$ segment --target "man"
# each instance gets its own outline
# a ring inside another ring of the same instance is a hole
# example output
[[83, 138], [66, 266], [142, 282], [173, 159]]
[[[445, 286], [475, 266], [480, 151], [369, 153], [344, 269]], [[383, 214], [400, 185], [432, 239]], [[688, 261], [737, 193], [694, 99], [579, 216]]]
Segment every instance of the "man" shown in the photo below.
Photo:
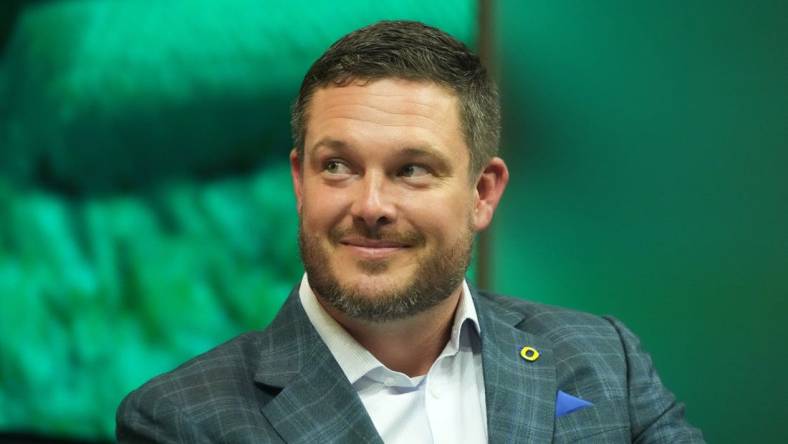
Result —
[[295, 146], [289, 157], [300, 220], [299, 243], [306, 274], [269, 327], [234, 339], [153, 380], [128, 396], [119, 407], [117, 436], [120, 441], [192, 442], [589, 442], [702, 442], [701, 433], [683, 421], [683, 408], [663, 386], [634, 335], [616, 320], [484, 293], [470, 288], [464, 280], [474, 235], [488, 226], [508, 181], [508, 168], [496, 154], [500, 122], [497, 92], [477, 58], [448, 34], [415, 22], [381, 22], [349, 34], [330, 47], [305, 76], [291, 119]]

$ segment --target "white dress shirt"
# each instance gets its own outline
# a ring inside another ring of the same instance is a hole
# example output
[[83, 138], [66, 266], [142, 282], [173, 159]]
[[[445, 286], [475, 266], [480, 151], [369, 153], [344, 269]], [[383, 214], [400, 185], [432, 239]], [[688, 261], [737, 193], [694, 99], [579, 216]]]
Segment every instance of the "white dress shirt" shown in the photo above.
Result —
[[462, 285], [462, 293], [452, 326], [450, 339], [426, 375], [413, 377], [388, 369], [350, 335], [322, 308], [310, 286], [305, 273], [299, 291], [300, 300], [310, 321], [331, 352], [359, 396], [379, 434], [385, 443], [483, 443], [487, 441], [486, 409], [481, 357], [480, 330], [476, 312], [466, 281]]

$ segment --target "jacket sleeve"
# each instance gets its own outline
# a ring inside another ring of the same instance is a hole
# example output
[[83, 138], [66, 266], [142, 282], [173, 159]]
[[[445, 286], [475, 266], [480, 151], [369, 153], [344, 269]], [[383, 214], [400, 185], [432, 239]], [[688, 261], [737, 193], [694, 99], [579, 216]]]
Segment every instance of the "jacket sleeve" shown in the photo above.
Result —
[[116, 415], [116, 437], [119, 443], [196, 443], [207, 442], [207, 440], [198, 436], [194, 427], [178, 409], [164, 398], [152, 396], [143, 389], [133, 392], [124, 399], [118, 408]]
[[617, 331], [623, 346], [627, 367], [627, 381], [629, 408], [632, 436], [632, 442], [640, 444], [665, 443], [705, 443], [700, 430], [691, 426], [684, 417], [684, 407], [662, 383], [654, 367], [650, 355], [643, 350], [637, 337], [619, 321], [613, 318], [605, 317]]

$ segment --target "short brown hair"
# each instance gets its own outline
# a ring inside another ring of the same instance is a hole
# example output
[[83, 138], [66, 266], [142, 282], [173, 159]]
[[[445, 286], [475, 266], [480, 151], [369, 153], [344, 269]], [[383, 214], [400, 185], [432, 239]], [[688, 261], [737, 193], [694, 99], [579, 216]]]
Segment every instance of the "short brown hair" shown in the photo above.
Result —
[[459, 99], [461, 123], [470, 158], [470, 171], [476, 173], [497, 153], [500, 134], [500, 108], [497, 88], [478, 57], [461, 42], [441, 30], [413, 21], [382, 21], [349, 33], [338, 40], [310, 67], [301, 85], [299, 95], [292, 108], [291, 123], [293, 141], [301, 159], [303, 159], [307, 119], [307, 110], [312, 94], [319, 88], [329, 85], [344, 86], [356, 80], [371, 81], [387, 78], [400, 78], [408, 80], [433, 82], [454, 92]]

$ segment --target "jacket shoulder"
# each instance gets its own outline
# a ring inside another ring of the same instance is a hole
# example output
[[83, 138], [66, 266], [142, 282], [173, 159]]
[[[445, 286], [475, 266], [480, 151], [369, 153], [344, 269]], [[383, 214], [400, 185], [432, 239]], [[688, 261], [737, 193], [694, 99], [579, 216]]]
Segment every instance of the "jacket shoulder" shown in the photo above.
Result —
[[608, 316], [601, 316], [571, 309], [488, 292], [480, 291], [479, 296], [498, 311], [513, 312], [521, 319], [516, 327], [549, 340], [555, 344], [560, 344], [564, 342], [581, 341], [595, 335], [612, 338], [620, 345], [620, 337], [615, 327], [615, 320]]
[[703, 442], [702, 434], [685, 421], [683, 404], [677, 402], [675, 397], [661, 382], [649, 354], [643, 349], [637, 336], [617, 319], [480, 291], [479, 296], [491, 310], [506, 313], [519, 320], [516, 328], [547, 340], [551, 345], [558, 389], [593, 402], [596, 408], [561, 417], [556, 422], [556, 440], [574, 440], [583, 428], [580, 420], [588, 420], [589, 416], [610, 418], [617, 417], [624, 423], [628, 423], [633, 441], [669, 443], [678, 442]]
[[145, 406], [160, 400], [180, 406], [189, 406], [198, 405], [205, 400], [220, 397], [250, 397], [254, 390], [256, 374], [272, 363], [282, 362], [282, 357], [294, 356], [302, 347], [303, 337], [308, 337], [308, 322], [303, 322], [300, 305], [294, 290], [283, 305], [277, 315], [267, 327], [262, 330], [248, 332], [235, 337], [220, 345], [185, 362], [173, 370], [153, 378], [128, 396]]
[[546, 341], [550, 348], [560, 390], [577, 389], [577, 385], [585, 385], [584, 392], [595, 397], [612, 398], [625, 398], [627, 394], [627, 353], [620, 334], [611, 319], [593, 314], [536, 302], [488, 293], [479, 293], [491, 310], [500, 313], [508, 313], [511, 319], [516, 319], [515, 328]]
[[118, 408], [116, 415], [118, 441], [153, 440], [159, 442], [181, 442], [219, 439], [212, 433], [222, 433], [222, 424], [228, 417], [244, 417], [263, 431], [269, 428], [259, 411], [260, 406], [276, 394], [255, 388], [254, 377], [257, 359], [266, 337], [265, 331], [242, 334], [184, 363], [175, 369], [152, 379], [126, 396]]
[[155, 393], [157, 397], [183, 398], [193, 396], [200, 396], [198, 392], [191, 392], [188, 388], [197, 388], [208, 389], [201, 392], [208, 394], [224, 381], [228, 380], [232, 377], [236, 380], [247, 380], [251, 383], [254, 372], [254, 356], [259, 353], [259, 348], [264, 332], [247, 332], [192, 358], [172, 370], [155, 377], [133, 392], [139, 396], [143, 396], [148, 393]]

